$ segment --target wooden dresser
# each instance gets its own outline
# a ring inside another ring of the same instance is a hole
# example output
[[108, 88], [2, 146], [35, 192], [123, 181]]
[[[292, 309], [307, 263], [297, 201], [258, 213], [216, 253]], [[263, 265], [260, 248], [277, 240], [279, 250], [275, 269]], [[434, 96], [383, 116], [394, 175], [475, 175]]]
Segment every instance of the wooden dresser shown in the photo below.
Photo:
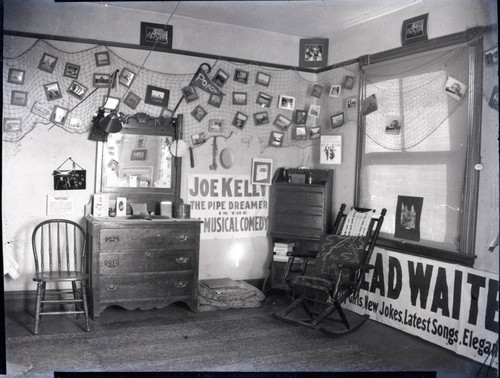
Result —
[[88, 215], [87, 220], [89, 241], [88, 268], [90, 277], [89, 288], [89, 308], [92, 319], [99, 316], [103, 310], [112, 305], [118, 305], [130, 310], [139, 308], [143, 310], [164, 307], [174, 302], [180, 301], [185, 303], [195, 312], [198, 308], [197, 293], [198, 285], [199, 245], [201, 220], [192, 219], [154, 218], [150, 220], [120, 218], [95, 218]]

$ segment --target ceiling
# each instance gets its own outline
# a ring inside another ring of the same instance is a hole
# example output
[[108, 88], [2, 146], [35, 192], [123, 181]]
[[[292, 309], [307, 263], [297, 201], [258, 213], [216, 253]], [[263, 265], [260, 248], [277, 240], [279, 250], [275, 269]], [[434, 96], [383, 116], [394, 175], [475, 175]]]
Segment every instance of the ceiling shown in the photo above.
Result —
[[167, 22], [169, 15], [176, 9], [174, 15], [209, 21], [236, 25], [305, 38], [327, 37], [333, 33], [416, 4], [424, 0], [318, 0], [262, 1], [182, 1], [100, 1], [110, 7], [120, 7], [164, 14]]

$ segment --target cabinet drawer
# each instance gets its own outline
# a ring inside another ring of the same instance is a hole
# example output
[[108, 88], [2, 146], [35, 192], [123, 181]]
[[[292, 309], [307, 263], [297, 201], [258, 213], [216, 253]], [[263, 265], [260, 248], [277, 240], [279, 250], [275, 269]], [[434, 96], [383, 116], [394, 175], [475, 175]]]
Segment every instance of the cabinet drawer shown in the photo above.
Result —
[[145, 272], [161, 272], [187, 270], [193, 270], [193, 258], [194, 254], [192, 250], [172, 250], [167, 250], [155, 251], [121, 252], [114, 252], [100, 253], [99, 258], [99, 262], [100, 274], [144, 273]]
[[167, 246], [170, 248], [193, 248], [197, 243], [198, 235], [191, 230], [177, 229], [102, 229], [100, 235], [100, 247], [101, 251], [126, 251], [156, 249], [163, 249]]
[[170, 297], [183, 296], [188, 296], [192, 294], [194, 289], [193, 272], [184, 272], [180, 273], [158, 274], [148, 274], [138, 275], [134, 274], [119, 276], [100, 276], [99, 290], [101, 301], [132, 300], [144, 299], [159, 300], [164, 300]]

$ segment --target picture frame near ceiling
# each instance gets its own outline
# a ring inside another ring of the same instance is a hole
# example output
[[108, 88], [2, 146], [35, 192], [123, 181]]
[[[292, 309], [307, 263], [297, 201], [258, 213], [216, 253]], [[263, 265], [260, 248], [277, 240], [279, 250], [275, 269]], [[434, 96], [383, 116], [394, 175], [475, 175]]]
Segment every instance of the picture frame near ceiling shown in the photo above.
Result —
[[8, 82], [14, 84], [23, 85], [24, 83], [26, 72], [25, 70], [18, 69], [14, 68], [10, 68], [9, 71], [8, 78]]
[[153, 47], [172, 49], [173, 29], [172, 25], [157, 24], [155, 23], [141, 22], [140, 31], [140, 45]]
[[327, 66], [328, 54], [328, 49], [329, 39], [323, 38], [314, 38], [312, 39], [300, 39], [299, 60], [299, 67], [306, 68], [319, 68]]
[[402, 27], [401, 34], [402, 45], [406, 45], [428, 40], [427, 29], [428, 13], [427, 13], [403, 21]]

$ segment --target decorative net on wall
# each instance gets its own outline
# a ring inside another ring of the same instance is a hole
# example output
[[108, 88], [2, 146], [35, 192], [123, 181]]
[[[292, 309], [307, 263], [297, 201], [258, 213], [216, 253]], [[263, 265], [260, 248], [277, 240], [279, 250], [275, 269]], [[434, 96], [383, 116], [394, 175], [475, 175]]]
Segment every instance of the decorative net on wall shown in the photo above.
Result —
[[[468, 86], [468, 46], [458, 48], [435, 54], [422, 62], [403, 61], [397, 64], [398, 69], [394, 70], [395, 64], [391, 62], [391, 69], [390, 74], [384, 74], [384, 67], [372, 68], [368, 66], [364, 75], [365, 83], [365, 97], [375, 95], [377, 101], [378, 109], [364, 117], [364, 121], [361, 127], [369, 138], [378, 145], [389, 150], [405, 150], [416, 146], [428, 137], [462, 105], [467, 106]], [[389, 124], [396, 119], [400, 124], [396, 130]], [[460, 93], [454, 83], [460, 86]]]
[[[21, 139], [34, 128], [37, 123], [52, 125], [51, 114], [55, 105], [70, 110], [64, 123], [55, 125], [71, 133], [85, 133], [91, 129], [93, 116], [102, 105], [108, 91], [107, 87], [94, 88], [95, 73], [110, 75], [120, 69], [118, 76], [126, 69], [134, 73], [135, 77], [129, 87], [121, 84], [118, 77], [109, 95], [120, 100], [118, 111], [127, 115], [143, 112], [153, 117], [170, 115], [162, 107], [144, 103], [148, 84], [169, 90], [168, 110], [173, 110], [182, 96], [182, 88], [189, 85], [195, 73], [177, 74], [162, 73], [134, 65], [105, 46], [96, 46], [80, 52], [65, 52], [43, 40], [39, 40], [20, 56], [4, 58], [3, 77], [4, 81], [3, 102], [4, 120], [3, 141], [16, 141]], [[244, 142], [248, 142], [254, 137], [258, 138], [262, 150], [269, 145], [272, 132], [283, 132], [282, 147], [293, 146], [305, 147], [316, 141], [318, 135], [310, 135], [309, 128], [320, 126], [328, 116], [324, 114], [343, 108], [342, 98], [333, 99], [328, 97], [329, 83], [340, 85], [346, 75], [357, 75], [351, 70], [340, 67], [320, 74], [320, 80], [314, 81], [306, 79], [307, 75], [292, 69], [275, 69], [254, 64], [240, 64], [222, 60], [214, 62], [206, 62], [212, 66], [208, 75], [212, 80], [220, 70], [227, 74], [227, 80], [220, 88], [224, 95], [220, 107], [209, 104], [209, 93], [195, 87], [198, 98], [188, 103], [183, 99], [175, 114], [184, 114], [183, 139], [192, 146], [191, 136], [209, 138], [213, 136], [230, 137], [233, 133]], [[295, 110], [302, 110], [308, 112], [311, 105], [322, 106], [320, 117], [308, 116], [305, 125], [308, 134], [301, 140], [296, 139], [295, 124]], [[277, 107], [280, 95], [291, 96], [296, 100], [294, 111]], [[57, 59], [52, 72], [38, 68], [43, 57], [47, 54]], [[61, 98], [49, 99], [43, 86], [49, 84], [53, 87], [54, 83], [58, 84]], [[8, 81], [10, 69], [25, 71], [23, 84]], [[88, 90], [78, 99], [68, 91], [74, 80]], [[26, 92], [26, 105], [11, 104], [11, 97], [15, 91]], [[244, 127], [240, 128], [231, 125], [238, 111], [247, 117]], [[246, 93], [246, 105], [233, 104], [233, 92]], [[248, 72], [247, 83], [238, 82], [234, 78], [237, 69]], [[191, 113], [197, 106], [201, 106], [207, 114], [199, 122]], [[132, 93], [141, 98], [137, 106], [131, 107], [124, 101]], [[288, 126], [276, 125], [274, 120], [280, 115], [291, 121]], [[215, 132], [210, 126], [210, 120], [222, 120], [222, 128]], [[260, 93], [270, 100], [268, 108], [256, 102]], [[68, 76], [67, 63], [78, 67], [78, 75]], [[98, 62], [95, 55], [108, 52], [109, 62]], [[265, 112], [264, 123], [256, 124], [253, 116]], [[322, 86], [322, 91], [319, 97], [311, 95], [315, 85]], [[264, 74], [264, 83], [256, 82], [257, 75]], [[5, 122], [10, 119], [21, 119], [20, 123]], [[354, 112], [346, 121], [357, 119]]]

